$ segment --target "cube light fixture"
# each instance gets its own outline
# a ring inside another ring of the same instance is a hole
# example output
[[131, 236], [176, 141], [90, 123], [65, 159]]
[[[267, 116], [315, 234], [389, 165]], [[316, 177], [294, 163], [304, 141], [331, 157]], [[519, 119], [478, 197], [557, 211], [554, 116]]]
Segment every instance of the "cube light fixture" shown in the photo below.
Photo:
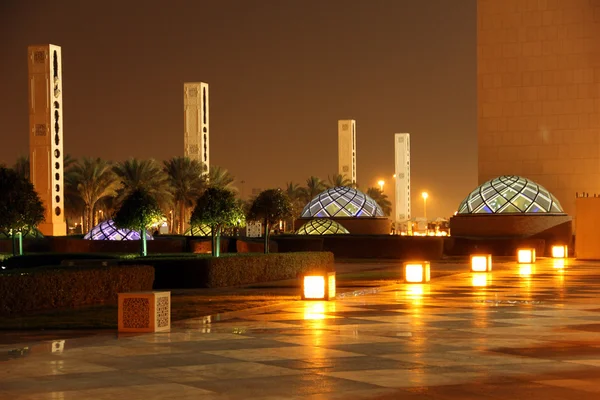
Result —
[[335, 298], [336, 294], [336, 283], [335, 272], [313, 272], [301, 276], [302, 300], [330, 300]]
[[552, 257], [556, 259], [559, 259], [568, 258], [568, 246], [566, 245], [556, 245], [552, 246]]
[[517, 262], [521, 264], [528, 264], [535, 263], [536, 259], [536, 252], [535, 248], [521, 248], [517, 250]]
[[404, 269], [404, 277], [406, 283], [422, 283], [430, 281], [430, 261], [412, 261], [403, 263]]
[[471, 272], [490, 272], [492, 269], [492, 254], [475, 254], [471, 256]]

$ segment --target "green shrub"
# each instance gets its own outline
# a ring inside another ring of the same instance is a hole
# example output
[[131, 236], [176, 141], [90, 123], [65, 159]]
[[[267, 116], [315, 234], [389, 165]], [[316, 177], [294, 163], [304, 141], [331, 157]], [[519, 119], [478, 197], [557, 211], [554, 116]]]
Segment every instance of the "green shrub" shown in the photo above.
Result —
[[[193, 257], [143, 257], [144, 264], [151, 265], [155, 267], [155, 289], [178, 288], [207, 288], [237, 286], [249, 284], [296, 278], [301, 273], [317, 270], [331, 271], [334, 267], [333, 253], [323, 252], [306, 252], [304, 253], [280, 253], [262, 254], [258, 253], [232, 254], [223, 255], [217, 258], [206, 255]], [[142, 260], [122, 260], [120, 264], [140, 263]]]
[[8, 270], [15, 269], [38, 268], [36, 267], [47, 266], [60, 265], [63, 260], [96, 259], [119, 259], [120, 257], [116, 255], [92, 253], [37, 253], [11, 257], [1, 261], [1, 265]]
[[46, 267], [34, 269], [3, 271], [0, 275], [0, 314], [13, 314], [36, 310], [73, 307], [84, 305], [117, 302], [117, 293], [136, 291], [147, 291], [152, 289], [154, 278], [154, 268], [140, 264], [123, 267]]

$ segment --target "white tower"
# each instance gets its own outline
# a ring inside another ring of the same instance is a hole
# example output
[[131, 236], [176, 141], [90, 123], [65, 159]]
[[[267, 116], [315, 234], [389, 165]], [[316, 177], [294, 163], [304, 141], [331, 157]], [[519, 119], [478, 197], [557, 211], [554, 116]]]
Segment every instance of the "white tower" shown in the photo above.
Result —
[[207, 174], [210, 166], [209, 150], [209, 87], [207, 83], [199, 82], [193, 83], [184, 83], [184, 154], [192, 160], [196, 160], [202, 163]]
[[410, 135], [407, 133], [397, 133], [394, 140], [395, 146], [395, 199], [396, 203], [395, 212], [395, 220], [396, 232], [400, 232], [411, 218], [411, 214], [410, 201], [411, 197], [410, 192]]
[[28, 47], [28, 62], [29, 116], [30, 178], [45, 207], [45, 220], [37, 227], [43, 234], [49, 236], [66, 236], [66, 226], [64, 214], [63, 142], [63, 115], [62, 90], [61, 47], [49, 44]]
[[338, 120], [338, 156], [339, 174], [351, 180], [353, 184], [356, 184], [356, 120]]

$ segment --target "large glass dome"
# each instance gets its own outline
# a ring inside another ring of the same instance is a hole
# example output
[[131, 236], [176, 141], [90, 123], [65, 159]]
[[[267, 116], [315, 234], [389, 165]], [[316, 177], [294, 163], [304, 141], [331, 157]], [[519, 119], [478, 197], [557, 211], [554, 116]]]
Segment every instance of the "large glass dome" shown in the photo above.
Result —
[[491, 214], [514, 213], [564, 213], [562, 207], [559, 202], [548, 190], [534, 182], [525, 178], [518, 176], [500, 176], [484, 183], [471, 192], [461, 203], [458, 210], [458, 214]]
[[304, 208], [301, 215], [302, 218], [319, 217], [383, 217], [384, 213], [378, 204], [371, 198], [365, 194], [353, 188], [347, 187], [334, 187], [322, 192], [310, 201]]
[[326, 218], [318, 218], [309, 221], [300, 227], [296, 233], [298, 235], [318, 235], [341, 234], [349, 234], [349, 231], [340, 224], [336, 222]]
[[[140, 234], [139, 232], [127, 229], [118, 229], [113, 220], [108, 220], [102, 222], [90, 230], [83, 238], [87, 240], [140, 240]], [[146, 231], [146, 240], [153, 240], [153, 236]]]

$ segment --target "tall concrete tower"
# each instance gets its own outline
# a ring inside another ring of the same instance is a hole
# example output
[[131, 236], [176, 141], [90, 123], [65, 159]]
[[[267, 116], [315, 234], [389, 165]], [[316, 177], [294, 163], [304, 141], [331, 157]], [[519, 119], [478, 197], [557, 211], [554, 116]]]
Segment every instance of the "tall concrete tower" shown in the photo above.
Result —
[[396, 232], [403, 230], [411, 218], [411, 212], [410, 169], [410, 134], [406, 133], [398, 133], [394, 135], [395, 165], [395, 220]]
[[508, 0], [477, 0], [477, 63], [479, 184], [500, 175], [521, 175], [542, 185], [558, 198], [567, 213], [575, 215], [575, 192], [600, 193], [600, 40], [600, 2], [596, 0], [564, 0], [542, 1]]
[[194, 83], [184, 83], [184, 154], [191, 159], [202, 162], [205, 169], [205, 173], [208, 173], [210, 165], [209, 148], [209, 84], [201, 82]]
[[45, 207], [45, 221], [37, 227], [45, 236], [66, 236], [66, 226], [64, 214], [63, 142], [63, 115], [62, 90], [61, 47], [53, 45], [28, 46], [28, 78], [29, 118], [30, 174], [31, 180]]
[[338, 158], [339, 174], [351, 180], [353, 184], [356, 184], [356, 120], [338, 120]]

